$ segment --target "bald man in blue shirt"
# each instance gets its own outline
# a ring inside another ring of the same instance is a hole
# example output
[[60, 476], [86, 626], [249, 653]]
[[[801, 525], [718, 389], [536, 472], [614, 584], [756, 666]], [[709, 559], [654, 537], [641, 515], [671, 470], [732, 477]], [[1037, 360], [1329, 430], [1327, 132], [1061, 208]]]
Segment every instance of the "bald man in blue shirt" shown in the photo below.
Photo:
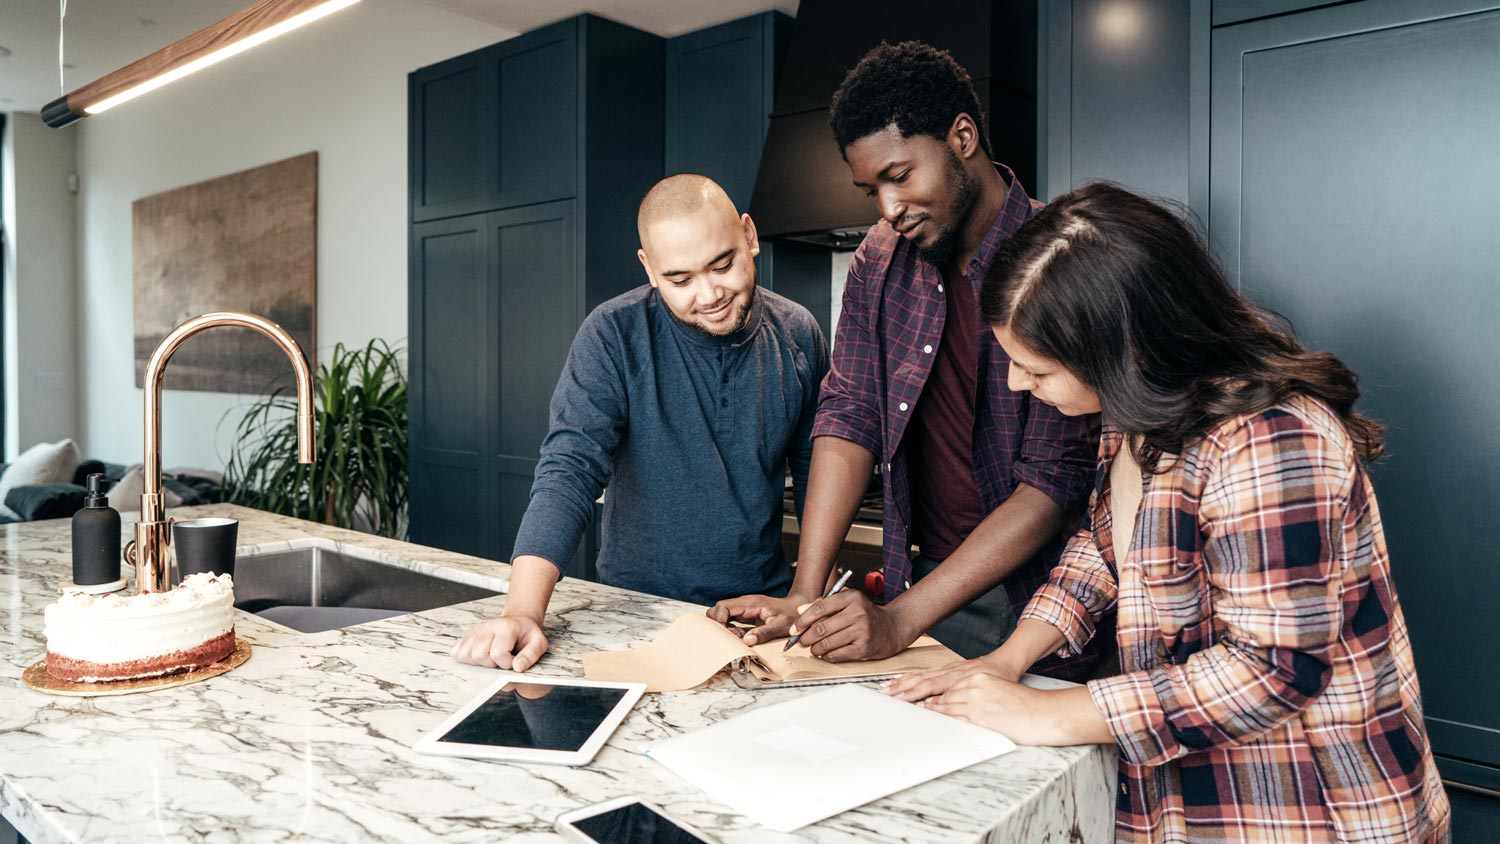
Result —
[[451, 651], [460, 662], [524, 672], [547, 650], [543, 616], [564, 564], [574, 556], [599, 493], [607, 487], [598, 564], [599, 579], [606, 584], [706, 605], [737, 594], [786, 594], [792, 578], [780, 544], [785, 476], [790, 468], [799, 512], [811, 456], [810, 432], [821, 380], [828, 368], [828, 345], [812, 315], [801, 306], [756, 285], [754, 258], [760, 249], [754, 224], [711, 179], [687, 173], [662, 180], [646, 195], [639, 212], [640, 260], [650, 283], [603, 303], [582, 323], [551, 402], [551, 426], [543, 443], [530, 501], [516, 538], [508, 597], [502, 615], [472, 628]]

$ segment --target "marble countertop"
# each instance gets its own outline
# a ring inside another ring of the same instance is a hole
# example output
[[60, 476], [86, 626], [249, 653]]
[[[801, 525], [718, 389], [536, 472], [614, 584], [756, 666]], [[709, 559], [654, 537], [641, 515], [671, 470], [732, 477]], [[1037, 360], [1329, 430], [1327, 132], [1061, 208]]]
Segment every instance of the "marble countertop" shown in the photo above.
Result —
[[[745, 692], [721, 675], [699, 689], [645, 696], [590, 765], [576, 768], [447, 758], [415, 753], [409, 744], [493, 681], [493, 671], [457, 664], [447, 655], [457, 635], [503, 608], [503, 596], [335, 631], [304, 635], [239, 611], [236, 631], [255, 648], [249, 662], [226, 674], [196, 684], [148, 693], [86, 699], [50, 696], [25, 687], [20, 674], [45, 653], [42, 611], [69, 573], [70, 521], [3, 525], [0, 553], [0, 814], [31, 842], [476, 842], [556, 842], [552, 820], [564, 811], [627, 794], [643, 795], [725, 844], [757, 842], [1108, 841], [1112, 835], [1115, 762], [1112, 748], [1027, 748], [918, 786], [789, 834], [773, 833], [731, 812], [644, 755], [646, 746], [809, 689]], [[644, 643], [691, 605], [568, 579], [558, 586], [546, 621], [552, 650], [532, 671], [547, 676], [581, 676], [581, 653]], [[510, 569], [503, 564], [227, 505], [175, 509], [173, 517], [220, 515], [239, 518], [241, 552], [328, 542], [392, 563], [504, 591]]]

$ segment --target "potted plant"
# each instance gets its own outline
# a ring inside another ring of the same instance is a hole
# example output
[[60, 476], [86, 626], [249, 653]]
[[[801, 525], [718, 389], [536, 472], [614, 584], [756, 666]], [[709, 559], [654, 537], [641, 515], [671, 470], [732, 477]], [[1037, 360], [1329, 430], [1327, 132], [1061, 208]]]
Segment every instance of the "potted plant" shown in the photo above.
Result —
[[350, 351], [341, 342], [335, 346], [329, 360], [319, 365], [313, 384], [317, 457], [313, 464], [297, 463], [296, 400], [282, 389], [252, 403], [235, 428], [235, 443], [224, 475], [228, 502], [337, 526], [367, 530], [393, 538], [404, 538], [408, 492], [407, 430], [407, 381], [398, 350], [375, 338], [361, 349]]

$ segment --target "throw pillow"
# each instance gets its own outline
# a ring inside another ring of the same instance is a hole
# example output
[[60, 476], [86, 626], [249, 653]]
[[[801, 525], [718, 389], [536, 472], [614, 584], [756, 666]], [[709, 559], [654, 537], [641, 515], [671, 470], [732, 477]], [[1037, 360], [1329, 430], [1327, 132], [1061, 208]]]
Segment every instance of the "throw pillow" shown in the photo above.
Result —
[[[0, 479], [0, 502], [4, 501], [11, 489], [27, 485], [65, 483], [71, 480], [76, 468], [82, 459], [80, 451], [72, 439], [65, 439], [55, 443], [44, 443], [35, 445], [19, 455]], [[0, 514], [19, 519], [19, 514], [0, 503]]]
[[180, 502], [180, 506], [193, 506], [209, 503], [196, 489], [174, 477], [164, 477], [163, 482], [164, 491], [177, 496]]
[[7, 508], [19, 514], [24, 521], [30, 521], [71, 517], [85, 504], [86, 488], [69, 483], [28, 485], [11, 489], [4, 500]]
[[[140, 508], [140, 499], [144, 485], [143, 465], [135, 464], [127, 470], [121, 480], [112, 487], [108, 494], [109, 505], [120, 512], [138, 512]], [[164, 506], [171, 508], [182, 506], [182, 498], [163, 484]]]

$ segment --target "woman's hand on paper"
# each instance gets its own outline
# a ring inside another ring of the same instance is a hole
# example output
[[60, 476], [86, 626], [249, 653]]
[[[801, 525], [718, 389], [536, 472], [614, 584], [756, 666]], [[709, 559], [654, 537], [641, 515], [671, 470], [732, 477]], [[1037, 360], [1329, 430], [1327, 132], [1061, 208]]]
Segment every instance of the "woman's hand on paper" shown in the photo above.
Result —
[[946, 693], [958, 682], [976, 674], [988, 674], [1014, 682], [1019, 681], [1021, 672], [1002, 665], [992, 653], [980, 658], [968, 660], [940, 668], [906, 674], [893, 679], [883, 688], [886, 694], [911, 702], [915, 702]]
[[461, 663], [523, 672], [537, 662], [548, 648], [548, 641], [538, 620], [524, 615], [500, 617], [483, 622], [470, 630], [452, 649], [451, 655]]
[[921, 705], [932, 711], [960, 719], [1002, 734], [1019, 745], [1056, 746], [1114, 742], [1107, 721], [1095, 706], [1086, 686], [1055, 690], [1039, 690], [987, 673], [976, 673], [954, 683], [947, 692], [925, 700]]
[[1046, 693], [994, 675], [980, 672], [971, 674], [955, 682], [946, 692], [926, 699], [922, 705], [929, 710], [954, 717], [1003, 734], [1018, 744], [1039, 745], [1056, 744], [1056, 727], [1046, 715]]

